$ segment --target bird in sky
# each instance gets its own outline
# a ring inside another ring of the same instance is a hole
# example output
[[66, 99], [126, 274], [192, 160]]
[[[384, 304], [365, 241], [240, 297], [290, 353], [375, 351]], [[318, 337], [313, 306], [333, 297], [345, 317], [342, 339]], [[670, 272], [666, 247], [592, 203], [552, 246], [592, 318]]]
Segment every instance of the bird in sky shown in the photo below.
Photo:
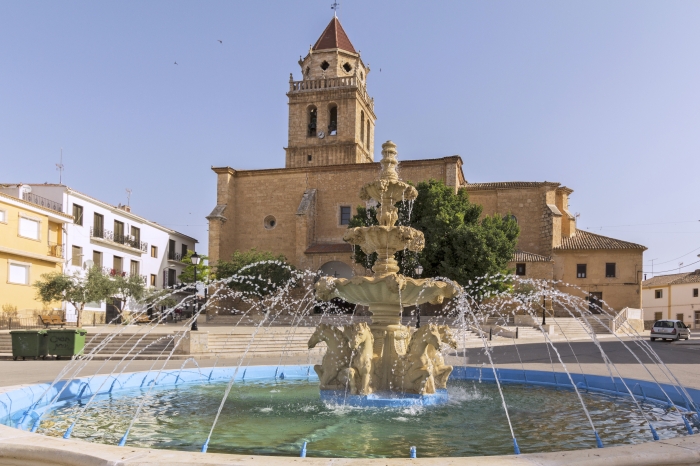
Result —
[[178, 63], [176, 62], [173, 63], [176, 65], [178, 65]]
[[218, 40], [218, 42], [222, 44], [223, 43], [222, 40]]

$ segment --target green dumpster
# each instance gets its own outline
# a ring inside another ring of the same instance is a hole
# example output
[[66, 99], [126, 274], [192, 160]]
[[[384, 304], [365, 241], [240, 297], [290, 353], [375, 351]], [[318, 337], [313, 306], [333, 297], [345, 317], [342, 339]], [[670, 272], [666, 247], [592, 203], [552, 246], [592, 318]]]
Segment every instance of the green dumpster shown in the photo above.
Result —
[[81, 328], [75, 329], [53, 329], [47, 330], [48, 350], [48, 354], [54, 356], [58, 359], [65, 357], [73, 358], [75, 356], [83, 353], [87, 331]]
[[13, 360], [17, 360], [20, 356], [24, 361], [28, 356], [36, 360], [39, 357], [45, 358], [47, 354], [47, 345], [48, 339], [46, 330], [15, 330], [10, 332], [12, 341]]

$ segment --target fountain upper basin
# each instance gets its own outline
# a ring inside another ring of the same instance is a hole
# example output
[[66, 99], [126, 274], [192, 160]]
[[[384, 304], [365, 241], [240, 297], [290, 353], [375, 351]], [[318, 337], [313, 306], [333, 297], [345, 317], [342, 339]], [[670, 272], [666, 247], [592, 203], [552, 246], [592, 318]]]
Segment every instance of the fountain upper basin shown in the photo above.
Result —
[[323, 300], [329, 300], [337, 297], [353, 303], [370, 306], [370, 310], [374, 305], [409, 306], [427, 303], [437, 304], [442, 302], [444, 298], [456, 297], [459, 292], [458, 286], [445, 282], [429, 279], [415, 279], [401, 275], [389, 275], [381, 277], [372, 277], [358, 276], [348, 279], [338, 279], [330, 277], [322, 277], [316, 285], [317, 296]]

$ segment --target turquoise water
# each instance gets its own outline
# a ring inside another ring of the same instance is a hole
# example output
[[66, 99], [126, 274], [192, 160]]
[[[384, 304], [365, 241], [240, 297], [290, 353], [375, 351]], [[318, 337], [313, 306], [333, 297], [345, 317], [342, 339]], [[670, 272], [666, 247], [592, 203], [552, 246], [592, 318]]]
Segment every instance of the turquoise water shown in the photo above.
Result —
[[[469, 381], [453, 381], [448, 388], [450, 399], [448, 405], [419, 408], [373, 409], [325, 405], [319, 401], [318, 383], [281, 381], [277, 383], [239, 383], [234, 385], [209, 444], [208, 452], [297, 456], [303, 442], [308, 441], [308, 456], [339, 457], [407, 457], [410, 446], [416, 445], [419, 457], [513, 454], [512, 440], [496, 385]], [[507, 384], [503, 389], [515, 433], [522, 453], [595, 448], [595, 439], [577, 397], [573, 391]], [[224, 384], [186, 385], [151, 392], [137, 422], [131, 430], [127, 445], [144, 447], [199, 451], [208, 434], [225, 388]], [[605, 446], [646, 442], [652, 440], [647, 424], [633, 403], [617, 397], [585, 393], [583, 397]], [[71, 437], [91, 441], [116, 445], [124, 433], [145, 392], [133, 391], [97, 398], [76, 425]], [[644, 403], [643, 409], [651, 419], [661, 439], [685, 434], [684, 427], [678, 413]], [[78, 401], [60, 407], [46, 416], [39, 433], [61, 437], [82, 406]]]

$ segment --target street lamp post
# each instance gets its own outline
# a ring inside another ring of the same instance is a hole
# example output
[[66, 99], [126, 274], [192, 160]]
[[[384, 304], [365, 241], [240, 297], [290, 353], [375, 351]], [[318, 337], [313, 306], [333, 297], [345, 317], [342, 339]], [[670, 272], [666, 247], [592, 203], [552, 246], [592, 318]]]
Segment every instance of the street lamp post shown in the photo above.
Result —
[[[417, 329], [420, 328], [420, 309], [418, 304], [416, 304], [416, 312], [417, 316], [416, 327]], [[419, 279], [423, 271], [423, 267], [419, 264], [414, 270]]]
[[193, 321], [191, 327], [191, 331], [198, 331], [197, 320], [197, 314], [199, 307], [197, 296], [197, 267], [200, 262], [200, 258], [195, 251], [190, 258], [194, 268], [194, 310]]
[[547, 297], [543, 296], [542, 305], [542, 326], [546, 325], [546, 298]]

